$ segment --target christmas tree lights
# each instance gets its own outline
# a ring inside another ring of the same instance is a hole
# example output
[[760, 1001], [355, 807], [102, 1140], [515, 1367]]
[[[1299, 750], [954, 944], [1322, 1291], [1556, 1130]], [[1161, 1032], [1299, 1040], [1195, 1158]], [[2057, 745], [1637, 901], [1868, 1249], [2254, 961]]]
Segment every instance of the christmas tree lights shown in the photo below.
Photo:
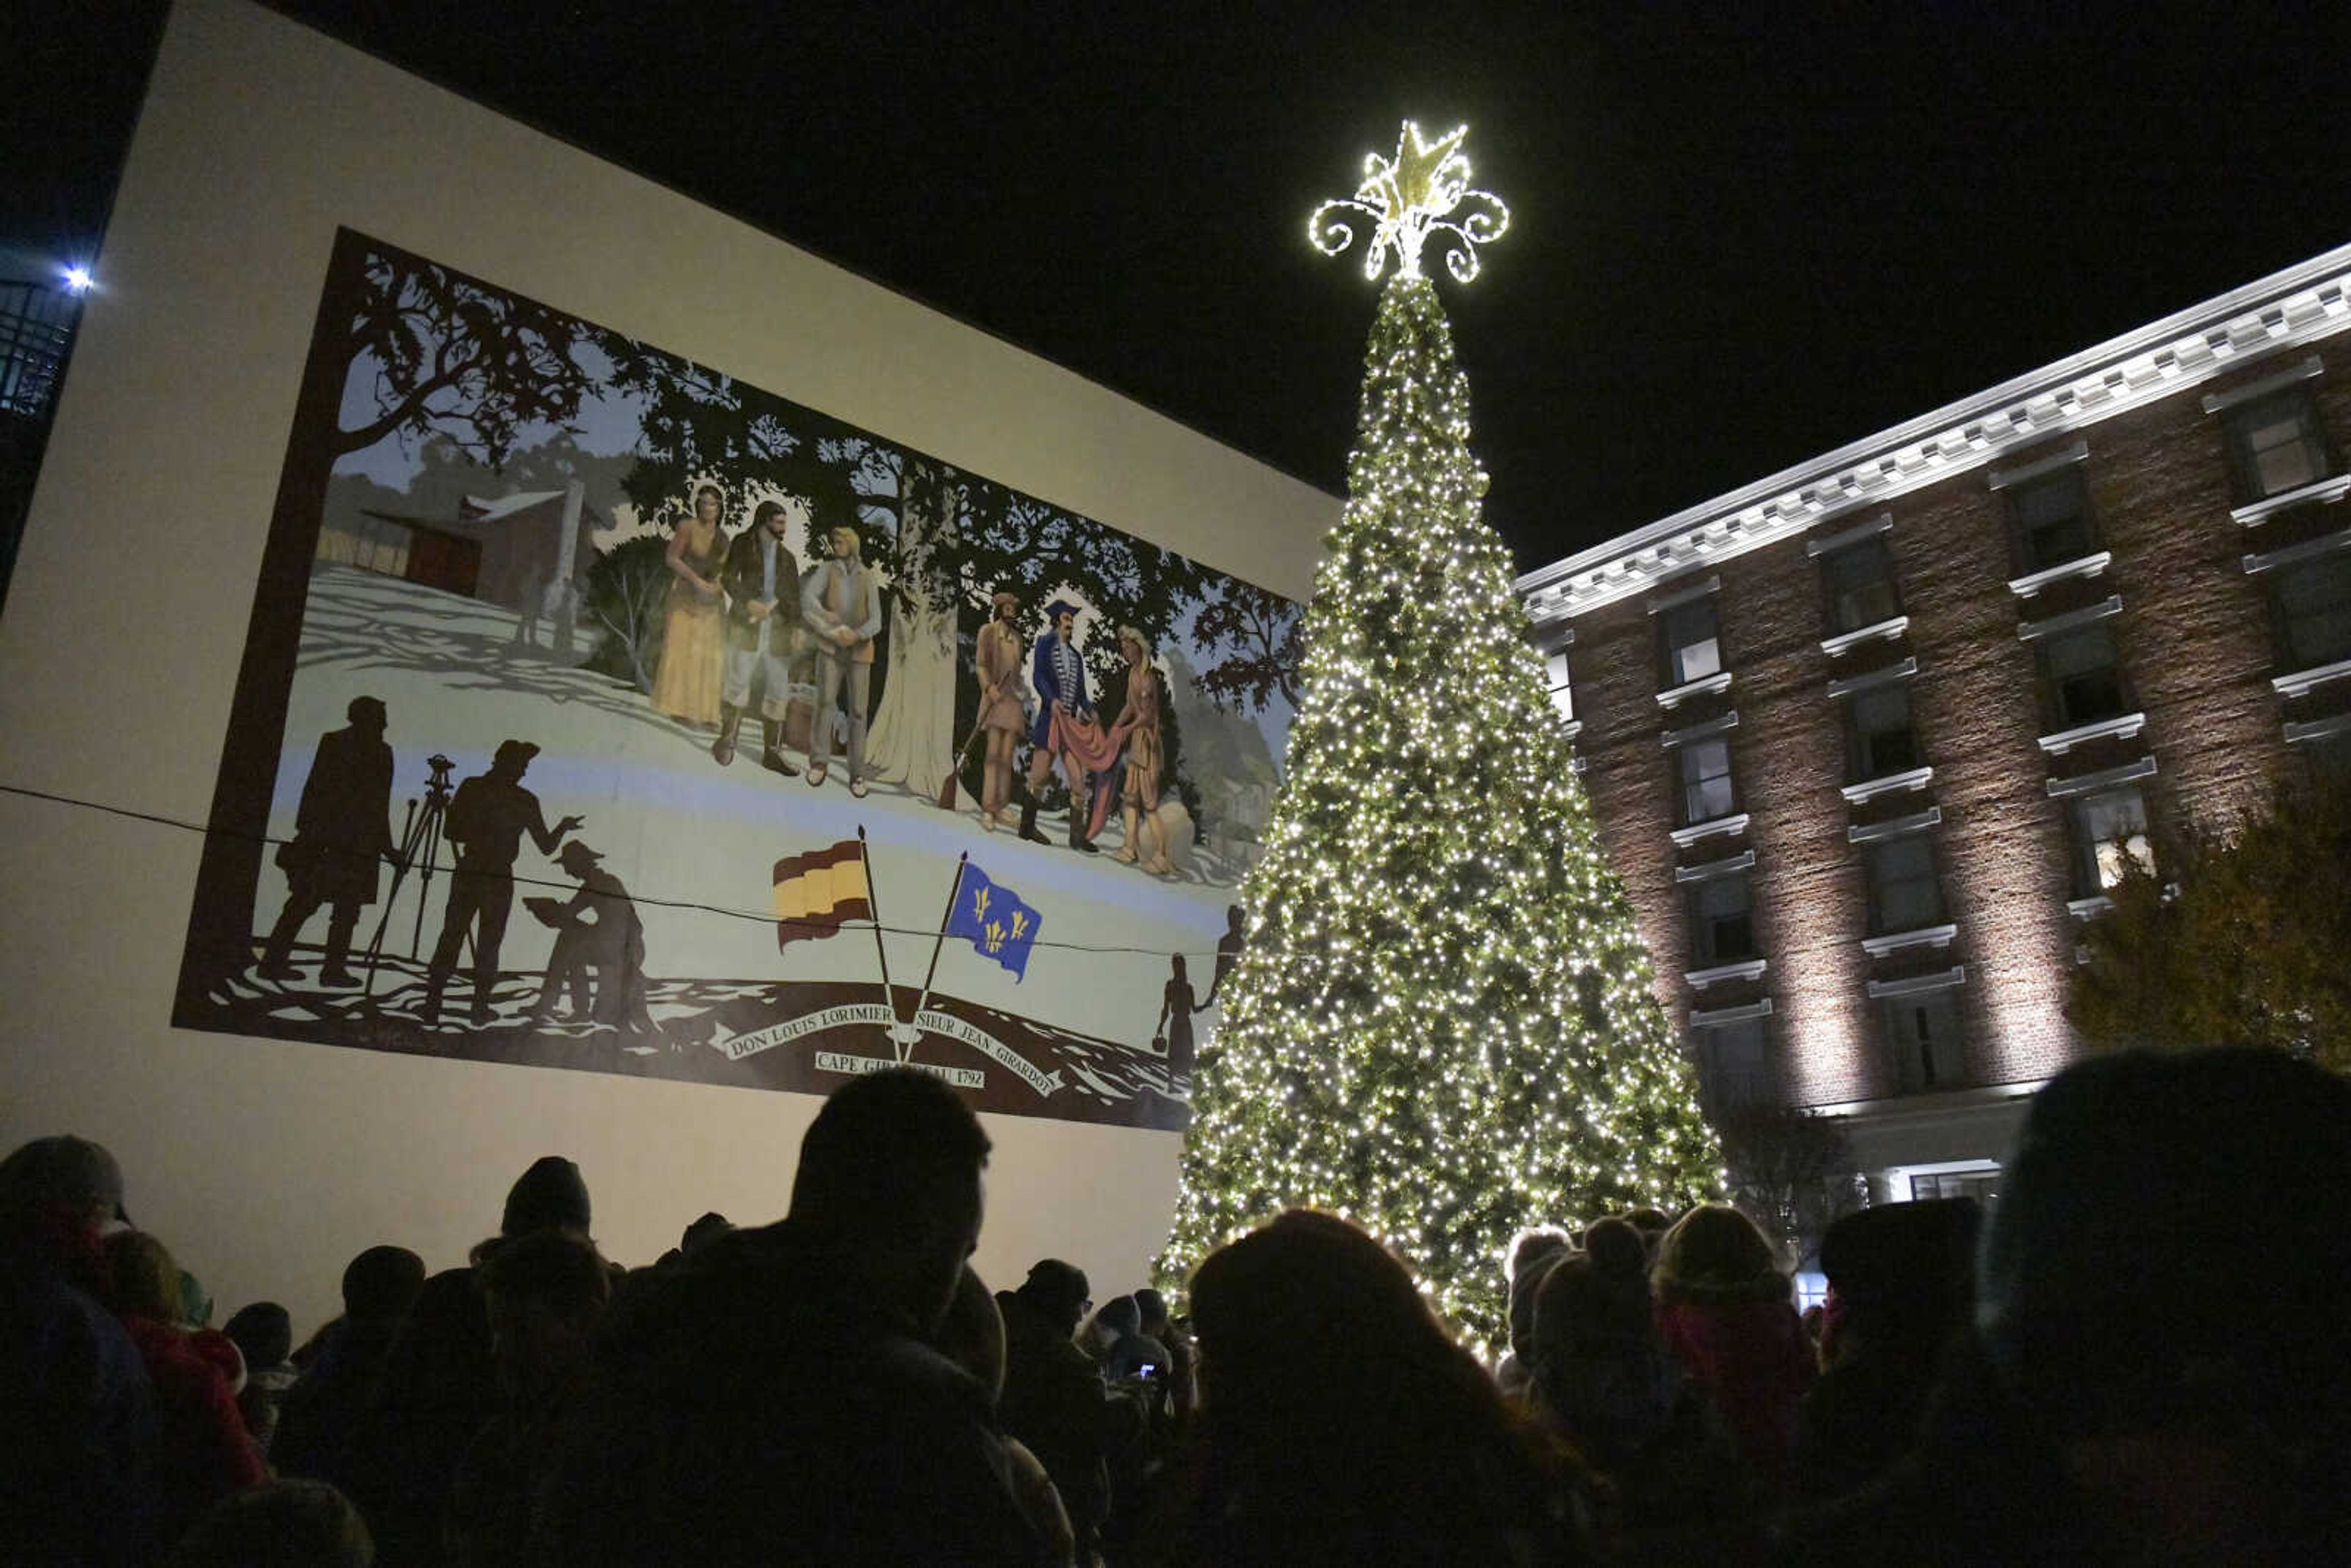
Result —
[[1499, 200], [1469, 189], [1460, 130], [1430, 143], [1407, 123], [1394, 162], [1372, 157], [1355, 199], [1318, 208], [1309, 234], [1333, 255], [1354, 235], [1348, 213], [1372, 220], [1370, 277], [1395, 253], [1368, 345], [1348, 505], [1330, 541], [1307, 617], [1301, 703], [1262, 859], [1244, 885], [1249, 945], [1224, 988], [1221, 1027], [1199, 1061], [1176, 1218], [1160, 1273], [1172, 1287], [1214, 1247], [1291, 1205], [1340, 1212], [1395, 1246], [1417, 1267], [1434, 1305], [1477, 1340], [1496, 1338], [1504, 1323], [1500, 1253], [1516, 1229], [1536, 1222], [1583, 1222], [1644, 1203], [1676, 1208], [1718, 1190], [1719, 1155], [1652, 988], [1652, 972], [1621, 885], [1606, 867], [1499, 538], [1481, 520], [1486, 478], [1471, 455], [1468, 390], [1434, 287], [1418, 267], [1425, 241], [1443, 235], [1455, 277], [1475, 276], [1474, 244], [1499, 236], [1509, 219]]

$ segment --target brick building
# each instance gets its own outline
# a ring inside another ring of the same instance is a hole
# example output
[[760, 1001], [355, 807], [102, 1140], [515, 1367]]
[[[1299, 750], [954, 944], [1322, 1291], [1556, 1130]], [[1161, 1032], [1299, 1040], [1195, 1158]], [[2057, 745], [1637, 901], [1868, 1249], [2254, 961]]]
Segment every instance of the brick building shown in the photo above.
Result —
[[2078, 1051], [2061, 1009], [2081, 930], [2119, 863], [2171, 823], [2225, 821], [2291, 768], [2341, 768], [2351, 753], [2351, 273], [2348, 246], [1529, 574], [1520, 580], [1601, 826], [1714, 1105], [1772, 1098], [1839, 1114], [1881, 1198], [1988, 1189], [2025, 1096]]

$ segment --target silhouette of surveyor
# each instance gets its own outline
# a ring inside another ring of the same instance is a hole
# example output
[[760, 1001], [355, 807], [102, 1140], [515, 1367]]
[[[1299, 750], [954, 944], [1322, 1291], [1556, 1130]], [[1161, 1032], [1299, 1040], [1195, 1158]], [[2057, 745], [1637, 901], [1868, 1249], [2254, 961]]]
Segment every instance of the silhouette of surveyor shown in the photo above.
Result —
[[549, 1019], [559, 996], [569, 993], [569, 1017], [632, 1033], [651, 1033], [653, 1026], [645, 1006], [643, 925], [623, 884], [599, 864], [602, 857], [575, 838], [556, 856], [559, 867], [582, 883], [569, 902], [535, 896], [525, 901], [536, 917], [559, 931], [545, 979], [529, 1018], [534, 1026]]
[[540, 748], [530, 743], [508, 738], [498, 746], [488, 772], [462, 780], [446, 811], [444, 833], [457, 848], [443, 925], [429, 967], [422, 1017], [427, 1024], [437, 1021], [444, 990], [469, 931], [474, 936], [475, 961], [471, 1020], [478, 1026], [492, 1017], [490, 999], [498, 974], [498, 957], [513, 894], [512, 869], [527, 831], [543, 854], [552, 855], [564, 837], [582, 825], [582, 818], [566, 815], [550, 831], [544, 823], [538, 799], [518, 782]]
[[378, 899], [380, 860], [398, 861], [398, 852], [388, 825], [394, 755], [383, 739], [388, 712], [381, 700], [362, 695], [348, 704], [348, 727], [321, 735], [300, 799], [294, 838], [277, 851], [276, 862], [288, 875], [289, 894], [266, 942], [258, 975], [272, 980], [290, 980], [301, 975], [289, 957], [293, 941], [322, 904], [331, 908], [319, 984], [339, 987], [360, 983], [347, 967], [351, 939], [361, 907]]
[[1211, 983], [1202, 1004], [1203, 1009], [1215, 1003], [1219, 989], [1238, 964], [1246, 946], [1243, 906], [1232, 904], [1228, 910], [1228, 928], [1218, 941]]

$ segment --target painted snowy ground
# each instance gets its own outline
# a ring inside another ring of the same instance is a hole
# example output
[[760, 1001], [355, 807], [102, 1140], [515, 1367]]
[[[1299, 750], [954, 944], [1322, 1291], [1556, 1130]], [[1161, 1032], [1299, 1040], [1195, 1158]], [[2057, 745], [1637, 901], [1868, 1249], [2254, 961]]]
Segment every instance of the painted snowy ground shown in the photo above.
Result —
[[[853, 987], [878, 999], [881, 970], [870, 929], [778, 948], [770, 911], [773, 861], [867, 832], [891, 979], [907, 991], [921, 985], [960, 852], [1043, 914], [1040, 940], [1022, 982], [960, 941], [940, 951], [933, 1004], [988, 1014], [1026, 1054], [1050, 1039], [1069, 1067], [1070, 1093], [1128, 1100], [1168, 1092], [1152, 1040], [1173, 954], [1186, 956], [1195, 993], [1205, 994], [1238, 871], [1202, 853], [1181, 878], [1161, 879], [1111, 861], [1120, 835], [1114, 820], [1094, 857], [1061, 846], [1061, 822], [1046, 819], [1051, 847], [983, 831], [968, 800], [953, 814], [888, 784], [853, 800], [839, 765], [821, 789], [759, 768], [753, 722], [743, 756], [723, 768], [707, 755], [708, 736], [658, 715], [631, 685], [562, 664], [545, 650], [512, 650], [513, 615], [497, 608], [354, 569], [325, 565], [314, 572], [269, 823], [273, 837], [287, 838], [319, 735], [343, 726], [348, 701], [365, 694], [386, 703], [395, 761], [392, 831], [425, 782], [427, 756], [446, 754], [457, 780], [486, 770], [498, 743], [515, 737], [542, 747], [525, 779], [550, 822], [569, 813], [586, 819], [578, 835], [629, 888], [643, 921], [663, 1051], [635, 1055], [592, 1042], [572, 1055], [609, 1051], [610, 1063], [567, 1060], [564, 1030], [521, 1029], [553, 938], [520, 904], [525, 894], [569, 894], [577, 885], [527, 842], [514, 873], [521, 884], [499, 962], [505, 977], [481, 1055], [724, 1082], [753, 1082], [666, 1048], [748, 995], [786, 997], [794, 986]], [[391, 899], [377, 1009], [354, 1009], [355, 995], [237, 980], [214, 1000], [238, 1019], [222, 1025], [397, 1050], [433, 1051], [402, 1002], [440, 927], [446, 869], [423, 896], [413, 874]], [[251, 928], [266, 932], [286, 895], [284, 875], [266, 862]], [[308, 974], [326, 918], [313, 919], [295, 959]], [[462, 967], [444, 1018], [462, 1019], [472, 1001]], [[386, 906], [377, 904], [359, 927], [363, 946]], [[453, 1038], [449, 1054], [477, 1054]], [[1205, 1044], [1213, 1012], [1196, 1025]]]

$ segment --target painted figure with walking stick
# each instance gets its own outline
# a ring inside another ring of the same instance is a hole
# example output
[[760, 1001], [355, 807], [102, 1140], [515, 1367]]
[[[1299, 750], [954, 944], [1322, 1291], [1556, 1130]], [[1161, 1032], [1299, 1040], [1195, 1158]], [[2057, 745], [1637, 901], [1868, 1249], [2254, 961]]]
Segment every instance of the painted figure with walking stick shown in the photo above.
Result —
[[1022, 696], [1021, 668], [1024, 650], [1018, 624], [1019, 600], [1009, 591], [996, 592], [991, 601], [992, 617], [978, 633], [975, 660], [981, 695], [976, 727], [986, 739], [981, 809], [983, 824], [990, 832], [1003, 826], [1003, 814], [1011, 798], [1016, 747], [1029, 722]]
[[383, 702], [363, 695], [347, 705], [348, 727], [321, 735], [300, 799], [294, 838], [277, 852], [277, 862], [288, 877], [289, 893], [266, 944], [258, 973], [264, 978], [281, 981], [300, 977], [289, 956], [296, 936], [323, 904], [331, 910], [319, 981], [324, 987], [349, 987], [360, 982], [348, 967], [351, 939], [362, 906], [377, 901], [380, 860], [401, 862], [390, 833], [388, 810], [393, 768], [392, 751], [383, 738], [389, 718]]

